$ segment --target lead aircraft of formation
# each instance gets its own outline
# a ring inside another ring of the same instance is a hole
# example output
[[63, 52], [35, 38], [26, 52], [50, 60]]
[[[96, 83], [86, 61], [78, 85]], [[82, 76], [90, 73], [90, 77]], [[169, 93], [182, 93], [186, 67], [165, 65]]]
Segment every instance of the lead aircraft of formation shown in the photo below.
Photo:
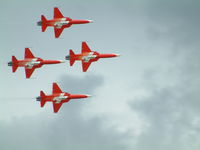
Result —
[[81, 61], [82, 63], [82, 68], [83, 72], [86, 72], [91, 64], [93, 62], [97, 61], [101, 58], [108, 58], [121, 56], [118, 54], [101, 54], [95, 51], [92, 51], [89, 47], [86, 42], [82, 42], [82, 49], [81, 54], [76, 54], [72, 51], [74, 50], [70, 50], [69, 55], [65, 57], [65, 59], [70, 61], [70, 66], [73, 66], [74, 62], [77, 61]]

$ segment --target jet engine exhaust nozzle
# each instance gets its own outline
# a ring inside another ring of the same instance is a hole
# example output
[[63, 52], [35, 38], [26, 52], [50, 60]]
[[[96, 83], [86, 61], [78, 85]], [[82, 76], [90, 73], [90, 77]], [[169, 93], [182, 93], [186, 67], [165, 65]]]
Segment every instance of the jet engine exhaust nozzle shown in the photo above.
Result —
[[38, 21], [37, 24], [38, 26], [42, 26], [42, 21]]
[[67, 60], [70, 60], [70, 55], [68, 55], [64, 58]]
[[13, 66], [13, 62], [11, 60], [9, 63], [8, 61], [8, 66]]
[[37, 98], [36, 96], [36, 101], [41, 101], [41, 97], [39, 95]]

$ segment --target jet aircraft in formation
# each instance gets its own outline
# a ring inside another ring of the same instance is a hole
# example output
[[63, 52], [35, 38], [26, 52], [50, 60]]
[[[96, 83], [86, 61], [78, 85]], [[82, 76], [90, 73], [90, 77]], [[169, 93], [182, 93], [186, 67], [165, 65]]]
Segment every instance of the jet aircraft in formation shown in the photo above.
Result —
[[68, 102], [72, 99], [80, 99], [90, 97], [90, 95], [76, 94], [72, 94], [65, 92], [63, 92], [57, 84], [58, 83], [53, 83], [52, 92], [52, 94], [50, 95], [44, 95], [46, 94], [42, 91], [40, 91], [40, 96], [36, 98], [37, 101], [41, 101], [40, 102], [41, 107], [44, 107], [45, 103], [48, 102], [52, 102], [53, 104], [54, 113], [57, 113], [62, 105], [63, 103], [67, 103]]
[[[42, 67], [44, 65], [52, 64], [56, 64], [65, 62], [66, 61], [56, 60], [44, 60], [38, 57], [35, 57], [32, 53], [29, 48], [25, 48], [25, 55], [23, 60], [19, 60], [14, 56], [12, 56], [12, 61], [8, 62], [8, 66], [12, 66], [12, 72], [16, 72], [17, 68], [19, 67], [23, 67], [25, 68], [26, 78], [30, 78], [33, 73], [35, 69]], [[54, 18], [51, 20], [47, 20], [44, 15], [41, 15], [41, 21], [37, 22], [37, 26], [41, 26], [42, 30], [42, 32], [46, 32], [45, 31], [48, 26], [54, 27], [55, 37], [55, 38], [59, 38], [64, 28], [68, 28], [75, 24], [83, 24], [90, 23], [93, 21], [91, 20], [74, 20], [68, 17], [64, 17], [60, 11], [56, 6], [54, 9]], [[54, 111], [56, 113], [58, 112], [63, 103], [67, 103], [68, 102], [72, 99], [78, 99], [87, 98], [91, 96], [89, 95], [77, 94], [72, 94], [65, 92], [63, 92], [57, 84], [58, 83], [53, 83], [53, 88], [52, 93], [51, 95], [47, 95], [42, 91], [40, 91], [40, 96], [39, 96], [35, 99], [40, 102], [41, 107], [44, 107], [45, 103], [48, 102], [52, 102]], [[116, 54], [101, 54], [95, 51], [92, 51], [89, 47], [86, 42], [82, 42], [82, 49], [80, 54], [75, 54], [72, 49], [69, 51], [69, 55], [64, 58], [69, 61], [72, 67], [76, 60], [77, 61], [81, 61], [82, 63], [82, 67], [83, 73], [87, 71], [92, 62], [96, 62], [97, 61], [101, 58], [106, 58], [117, 57], [120, 55]]]
[[26, 78], [30, 78], [35, 69], [42, 67], [44, 65], [53, 64], [64, 63], [64, 61], [58, 60], [44, 60], [38, 57], [35, 57], [32, 53], [29, 48], [25, 48], [25, 52], [24, 59], [22, 60], [16, 60], [18, 59], [14, 56], [12, 56], [12, 61], [8, 62], [8, 66], [12, 66], [12, 71], [15, 72], [16, 72], [17, 68], [19, 67], [23, 67], [25, 68]]
[[91, 51], [91, 50], [88, 46], [86, 42], [82, 42], [82, 50], [81, 54], [76, 54], [72, 51], [74, 50], [70, 50], [69, 55], [65, 57], [65, 59], [70, 61], [70, 66], [73, 66], [74, 62], [77, 61], [82, 61], [82, 68], [83, 72], [86, 72], [91, 64], [93, 62], [97, 61], [101, 58], [108, 58], [121, 56], [118, 54], [101, 54], [95, 51]]
[[45, 31], [48, 26], [54, 27], [55, 37], [55, 38], [59, 38], [59, 37], [61, 34], [64, 28], [68, 28], [72, 26], [72, 25], [79, 24], [84, 24], [94, 22], [91, 20], [74, 20], [68, 17], [64, 17], [60, 11], [56, 6], [54, 9], [54, 18], [51, 20], [47, 20], [44, 15], [41, 15], [41, 21], [37, 22], [38, 26], [41, 26], [42, 28], [42, 32], [46, 32]]

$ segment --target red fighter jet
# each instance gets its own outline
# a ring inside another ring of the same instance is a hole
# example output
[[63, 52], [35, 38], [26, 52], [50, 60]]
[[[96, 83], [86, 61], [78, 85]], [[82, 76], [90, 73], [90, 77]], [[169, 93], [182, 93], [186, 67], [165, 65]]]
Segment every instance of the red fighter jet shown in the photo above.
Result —
[[101, 54], [97, 52], [93, 51], [91, 51], [86, 42], [82, 42], [82, 53], [80, 54], [76, 54], [72, 51], [74, 50], [70, 50], [69, 55], [65, 57], [65, 59], [70, 61], [70, 66], [74, 66], [73, 65], [76, 60], [78, 61], [82, 61], [82, 68], [83, 72], [86, 72], [87, 71], [89, 67], [92, 62], [98, 61], [99, 58], [106, 58], [117, 57], [121, 55], [115, 54]]
[[73, 25], [76, 24], [83, 24], [90, 23], [93, 21], [91, 20], [74, 20], [68, 17], [64, 17], [58, 8], [55, 7], [54, 10], [54, 19], [50, 20], [47, 20], [44, 15], [41, 15], [41, 21], [37, 22], [38, 26], [41, 26], [42, 28], [42, 32], [46, 32], [45, 31], [48, 26], [50, 26], [54, 27], [55, 37], [55, 38], [59, 38], [59, 37], [61, 34], [64, 28], [68, 28]]
[[49, 102], [53, 102], [53, 108], [55, 113], [57, 113], [62, 105], [64, 103], [68, 102], [72, 99], [78, 99], [90, 97], [90, 95], [82, 95], [74, 94], [70, 94], [66, 92], [62, 92], [62, 91], [58, 85], [56, 84], [58, 83], [53, 83], [53, 86], [52, 95], [44, 95], [46, 94], [42, 91], [40, 91], [40, 96], [35, 99], [38, 101], [40, 101], [41, 107], [44, 107], [45, 103], [49, 101]]
[[44, 60], [40, 58], [34, 56], [30, 50], [29, 48], [25, 48], [25, 53], [24, 60], [16, 60], [18, 59], [14, 56], [12, 56], [12, 61], [8, 62], [8, 66], [12, 66], [12, 71], [15, 72], [16, 72], [17, 68], [20, 67], [25, 67], [26, 78], [30, 78], [35, 69], [38, 68], [42, 67], [44, 65], [51, 64], [55, 64], [62, 63], [65, 61], [57, 60]]

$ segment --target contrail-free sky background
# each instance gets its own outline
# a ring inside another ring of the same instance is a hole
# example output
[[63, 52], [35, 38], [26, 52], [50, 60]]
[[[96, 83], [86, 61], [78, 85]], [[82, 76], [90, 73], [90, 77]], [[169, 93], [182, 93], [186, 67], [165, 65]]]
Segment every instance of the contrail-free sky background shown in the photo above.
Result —
[[[0, 48], [0, 135], [0, 150], [7, 150], [81, 150], [148, 150], [199, 150], [200, 146], [200, 69], [200, 1], [194, 0], [83, 0], [42, 0], [0, 0]], [[92, 64], [87, 72], [83, 74], [80, 63], [75, 63], [74, 67], [69, 67], [69, 63], [42, 67], [36, 70], [30, 80], [25, 79], [24, 69], [20, 68], [13, 75], [11, 68], [7, 66], [7, 62], [11, 60], [13, 54], [19, 59], [24, 58], [24, 48], [29, 46], [35, 56], [47, 59], [63, 59], [71, 48], [77, 53], [81, 51], [81, 41], [87, 41], [91, 49], [104, 53], [118, 53], [123, 56], [117, 58], [100, 60]], [[59, 7], [63, 15], [76, 19], [90, 19], [95, 21], [91, 24], [77, 25], [65, 30], [59, 39], [54, 38], [53, 28], [49, 28], [43, 34], [40, 27], [36, 26], [36, 22], [40, 19], [40, 15], [44, 14], [48, 19], [52, 19], [54, 6]], [[35, 97], [39, 95], [39, 91], [43, 89], [46, 94], [51, 93], [52, 82], [58, 82], [63, 91], [80, 94], [92, 94], [92, 98], [71, 101], [63, 105], [58, 114], [53, 114], [52, 103], [47, 103], [44, 108], [40, 108], [40, 103], [35, 101]]]

